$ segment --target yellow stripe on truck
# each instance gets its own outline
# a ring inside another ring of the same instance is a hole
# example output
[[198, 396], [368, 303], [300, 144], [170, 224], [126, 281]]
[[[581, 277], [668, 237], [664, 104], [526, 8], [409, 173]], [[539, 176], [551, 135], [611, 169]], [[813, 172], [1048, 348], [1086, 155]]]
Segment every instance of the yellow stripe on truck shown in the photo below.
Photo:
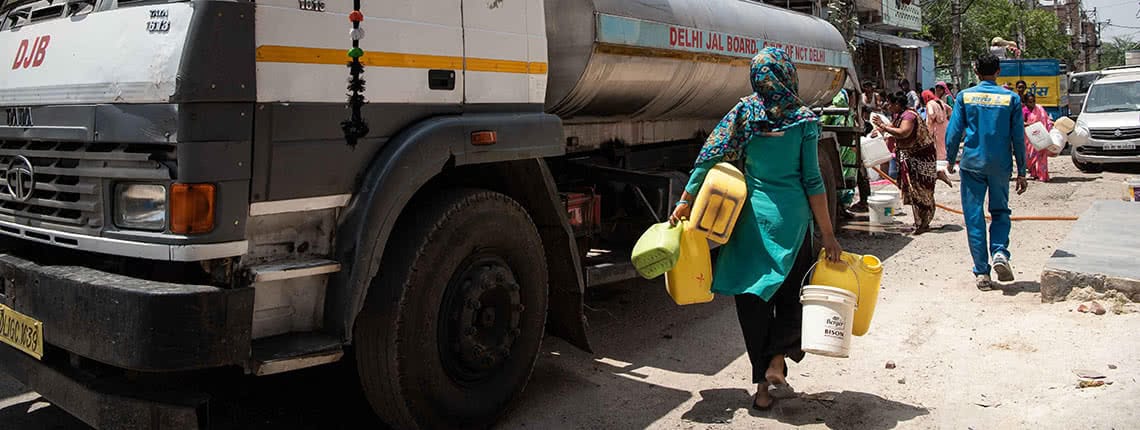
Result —
[[[546, 74], [548, 69], [547, 63], [475, 58], [466, 58], [466, 67], [464, 67], [464, 57], [380, 52], [366, 52], [361, 61], [365, 66], [402, 68], [464, 70], [469, 71], [526, 74]], [[347, 64], [348, 60], [345, 50], [337, 49], [314, 48], [268, 45], [257, 47], [256, 62], [274, 63], [341, 65]]]

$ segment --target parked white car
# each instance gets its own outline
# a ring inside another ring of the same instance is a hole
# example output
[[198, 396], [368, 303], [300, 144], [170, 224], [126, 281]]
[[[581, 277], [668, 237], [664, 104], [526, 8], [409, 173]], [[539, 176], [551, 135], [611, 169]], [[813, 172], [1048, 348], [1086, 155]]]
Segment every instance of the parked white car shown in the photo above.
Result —
[[1140, 163], [1140, 99], [1140, 73], [1129, 73], [1104, 77], [1096, 81], [1090, 88], [1076, 127], [1069, 140], [1073, 147], [1072, 160], [1075, 166], [1083, 172], [1100, 172], [1106, 164], [1133, 163]]

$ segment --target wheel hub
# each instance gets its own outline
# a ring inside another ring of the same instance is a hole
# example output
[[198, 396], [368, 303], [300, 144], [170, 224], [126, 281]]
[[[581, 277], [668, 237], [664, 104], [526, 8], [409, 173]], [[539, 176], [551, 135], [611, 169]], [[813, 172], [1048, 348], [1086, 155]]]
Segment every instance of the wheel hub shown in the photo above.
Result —
[[443, 305], [444, 315], [449, 316], [449, 321], [441, 321], [441, 345], [451, 345], [450, 351], [442, 351], [444, 367], [452, 377], [462, 381], [474, 381], [484, 378], [504, 363], [510, 355], [511, 348], [520, 334], [520, 320], [525, 309], [521, 301], [521, 289], [512, 271], [505, 261], [496, 256], [483, 256], [469, 259], [469, 263], [462, 266], [448, 288]]

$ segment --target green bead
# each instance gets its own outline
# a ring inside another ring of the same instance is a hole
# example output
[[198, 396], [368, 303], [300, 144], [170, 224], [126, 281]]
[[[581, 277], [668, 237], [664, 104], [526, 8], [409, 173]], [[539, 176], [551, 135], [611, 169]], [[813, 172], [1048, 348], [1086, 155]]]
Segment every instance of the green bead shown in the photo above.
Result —
[[364, 51], [360, 48], [356, 47], [348, 51], [348, 56], [351, 58], [358, 58], [363, 56], [364, 55]]

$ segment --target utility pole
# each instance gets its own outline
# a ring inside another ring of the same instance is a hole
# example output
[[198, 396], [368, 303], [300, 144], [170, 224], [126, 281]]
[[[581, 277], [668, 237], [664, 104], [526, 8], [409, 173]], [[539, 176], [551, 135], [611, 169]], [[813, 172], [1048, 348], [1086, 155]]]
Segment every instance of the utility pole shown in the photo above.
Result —
[[951, 0], [951, 8], [953, 44], [953, 60], [954, 64], [952, 72], [954, 87], [960, 91], [962, 88], [962, 57], [961, 34], [961, 21], [960, 0]]
[[1018, 12], [1017, 40], [1018, 48], [1023, 51], [1027, 50], [1026, 38], [1024, 32], [1024, 26], [1025, 4], [1024, 0], [1016, 0]]

